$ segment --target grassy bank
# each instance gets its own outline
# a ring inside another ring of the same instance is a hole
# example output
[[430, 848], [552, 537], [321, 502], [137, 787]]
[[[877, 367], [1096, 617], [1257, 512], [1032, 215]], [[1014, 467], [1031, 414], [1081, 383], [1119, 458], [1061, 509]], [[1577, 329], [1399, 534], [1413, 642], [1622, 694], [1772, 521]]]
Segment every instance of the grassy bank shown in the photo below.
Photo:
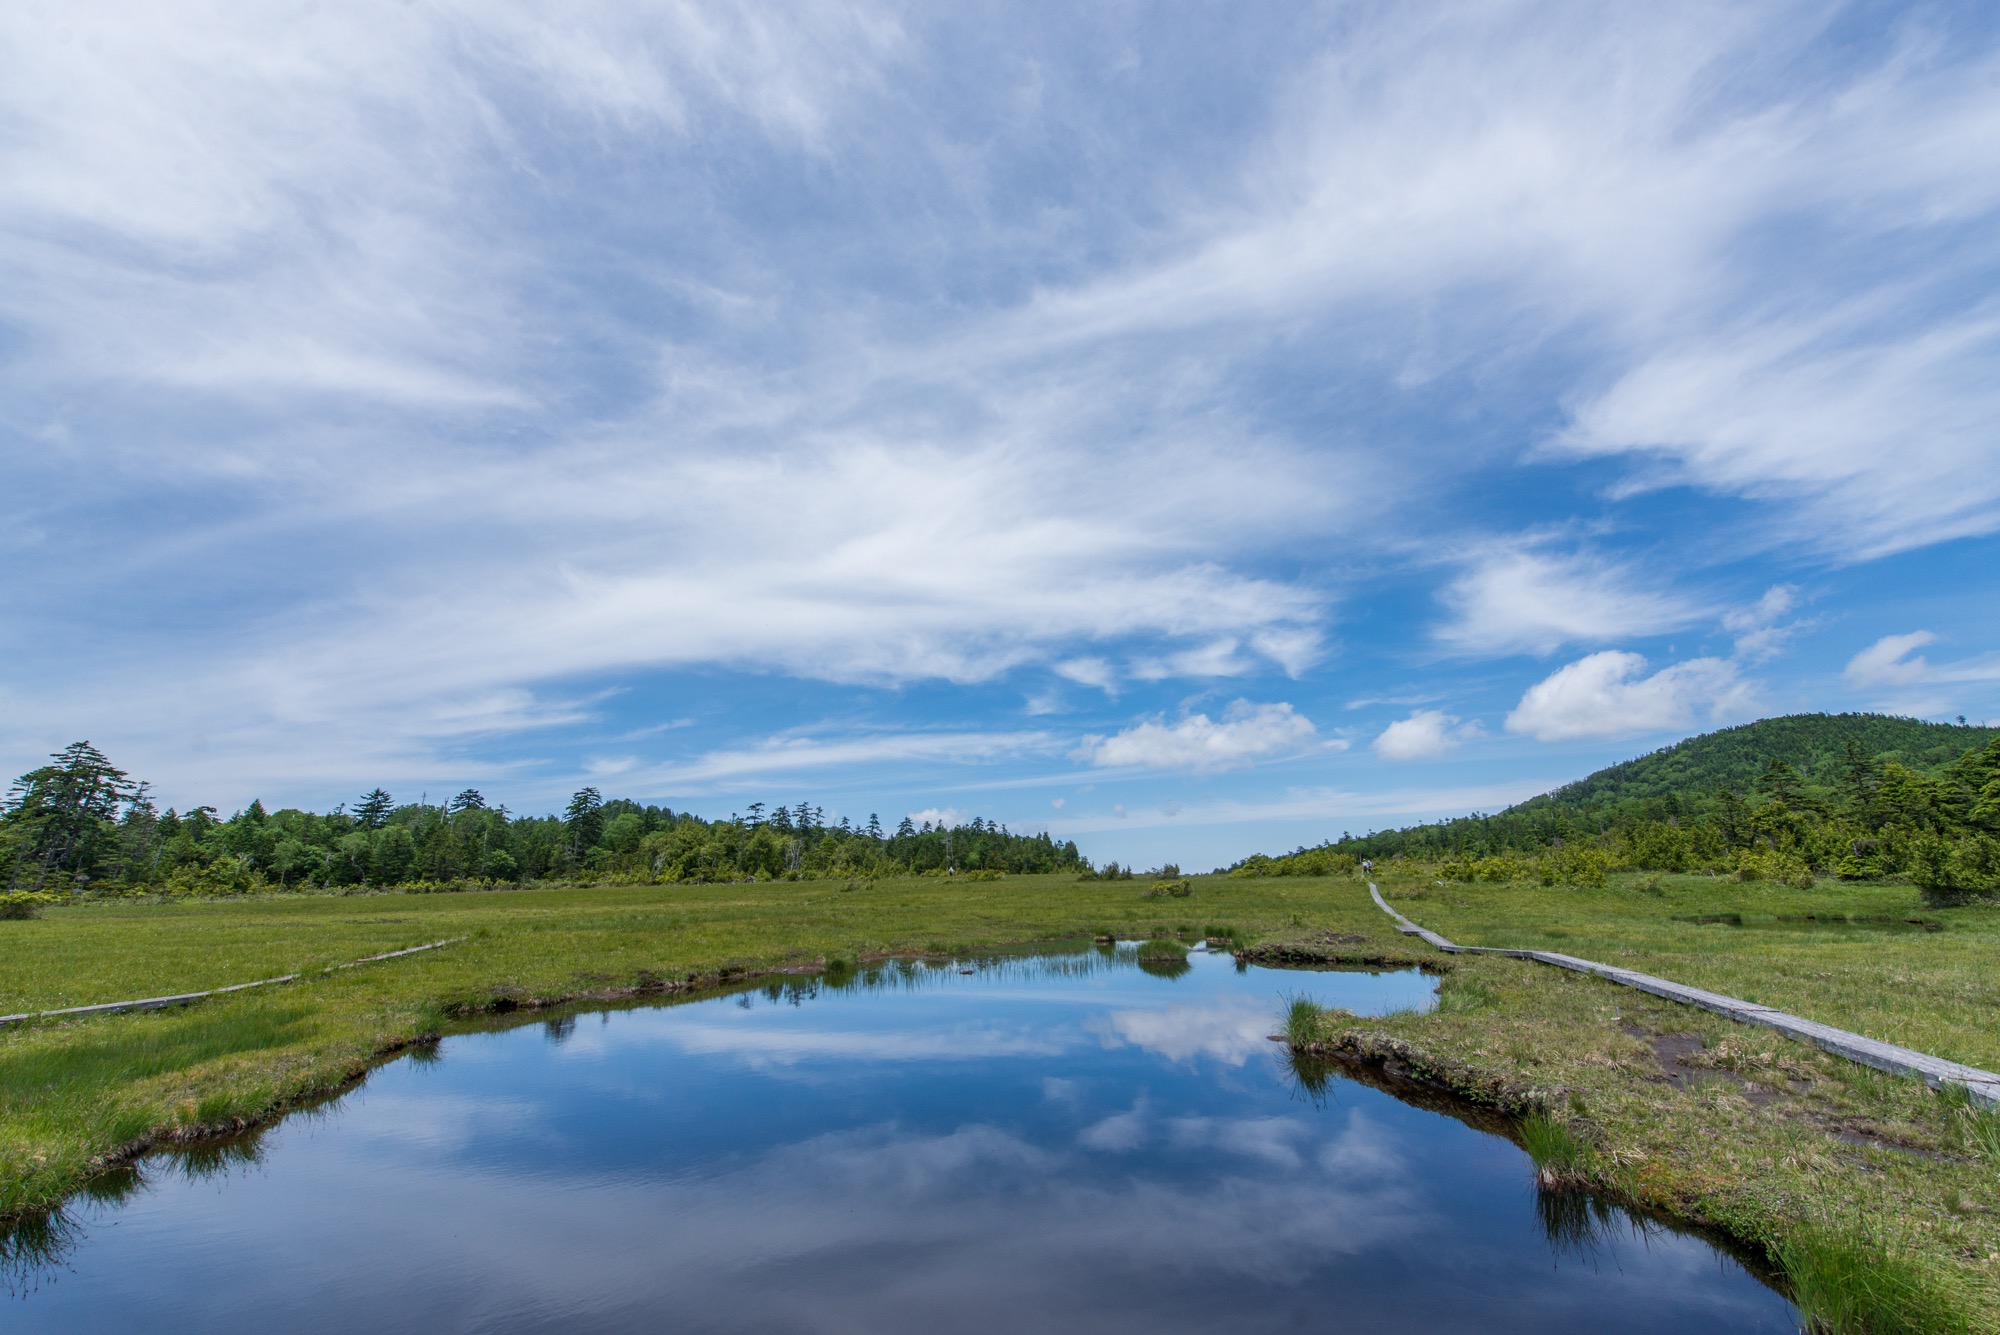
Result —
[[1822, 881], [1810, 888], [1705, 876], [1635, 874], [1614, 875], [1602, 889], [1546, 888], [1535, 884], [1383, 883], [1384, 896], [1408, 917], [1460, 944], [1555, 950], [1654, 974], [1748, 1000], [1985, 1069], [2000, 1071], [2000, 982], [1993, 970], [2000, 953], [2000, 907], [1988, 904], [1933, 908], [1909, 885]]
[[[2000, 1328], [2000, 1140], [1947, 1099], [1773, 1036], [1589, 979], [1511, 959], [1443, 959], [1395, 932], [1356, 880], [1198, 878], [1188, 899], [1145, 899], [1135, 882], [1085, 883], [1050, 877], [955, 885], [928, 880], [595, 889], [80, 906], [0, 926], [0, 1009], [36, 1009], [229, 984], [459, 935], [469, 939], [443, 950], [177, 1011], [39, 1024], [0, 1034], [0, 1207], [14, 1213], [54, 1203], [106, 1157], [140, 1142], [258, 1119], [356, 1076], [378, 1055], [470, 1012], [702, 984], [722, 977], [888, 953], [956, 952], [1099, 931], [1157, 939], [1238, 933], [1275, 957], [1425, 961], [1448, 968], [1437, 1012], [1363, 1022], [1335, 1013], [1271, 1017], [1304, 1046], [1387, 1079], [1418, 1079], [1519, 1115], [1537, 1112], [1536, 1143], [1568, 1147], [1557, 1180], [1587, 1182], [1636, 1202], [1721, 1226], [1843, 1294], [1858, 1274], [1895, 1273], [1919, 1328]], [[1676, 922], [1759, 886], [1631, 885], [1591, 892], [1404, 884], [1383, 887], [1413, 917], [1468, 942], [1551, 945], [1786, 1006], [1815, 1017], [1992, 1066], [1991, 1003], [1968, 976], [2000, 910], [1923, 910], [1947, 926], [1783, 927], [1794, 894], [1825, 912], [1830, 899], [1792, 890], [1763, 900], [1771, 927]], [[1843, 913], [1893, 912], [1879, 889], [1838, 901]], [[1954, 1013], [1923, 1015], [1954, 996]], [[1769, 937], [1778, 967], [1760, 964]]]

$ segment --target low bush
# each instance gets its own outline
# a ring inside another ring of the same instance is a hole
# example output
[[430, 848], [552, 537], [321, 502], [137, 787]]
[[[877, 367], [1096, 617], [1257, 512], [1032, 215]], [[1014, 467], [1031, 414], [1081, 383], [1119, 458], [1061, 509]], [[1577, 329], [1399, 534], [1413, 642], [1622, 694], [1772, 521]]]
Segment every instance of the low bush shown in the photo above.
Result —
[[60, 902], [60, 896], [46, 892], [19, 891], [0, 894], [0, 920], [26, 920], [38, 917], [42, 909]]

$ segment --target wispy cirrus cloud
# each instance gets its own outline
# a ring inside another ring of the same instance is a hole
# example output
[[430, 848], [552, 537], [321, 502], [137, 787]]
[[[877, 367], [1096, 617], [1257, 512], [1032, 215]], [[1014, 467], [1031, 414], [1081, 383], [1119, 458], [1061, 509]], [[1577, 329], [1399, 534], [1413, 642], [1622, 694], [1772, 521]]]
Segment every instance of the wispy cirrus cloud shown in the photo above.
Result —
[[1455, 618], [1435, 631], [1438, 642], [1455, 652], [1482, 656], [1520, 652], [1547, 654], [1569, 643], [1591, 643], [1670, 631], [1701, 619], [1705, 610], [1688, 596], [1654, 587], [1627, 564], [1587, 554], [1563, 554], [1505, 542], [1474, 557], [1468, 568], [1445, 588], [1440, 596]]
[[[1160, 26], [1112, 9], [1052, 16], [862, 3], [793, 6], [781, 19], [737, 3], [411, 6], [374, 0], [297, 10], [206, 0], [194, 18], [128, 2], [0, 12], [0, 444], [0, 545], [18, 568], [0, 623], [0, 747], [19, 761], [86, 734], [158, 776], [297, 794], [393, 775], [575, 776], [591, 757], [663, 783], [706, 783], [789, 727], [796, 683], [925, 695], [926, 728], [969, 736], [1008, 733], [982, 688], [1005, 679], [1007, 700], [1171, 711], [1190, 683], [1284, 678], [1299, 719], [1352, 697], [1456, 699], [1481, 658], [1607, 648], [1734, 614], [1699, 572], [1718, 544], [1761, 564], [1712, 587], [1765, 588], [1858, 559], [1994, 529], [1992, 311], [1996, 34], [1976, 13], [1718, 3], [1580, 11], [1434, 4], [1202, 13]], [[617, 688], [681, 673], [743, 688], [676, 767], [614, 738], [637, 724]], [[1441, 550], [1459, 562], [1437, 628], [1396, 591]], [[1647, 517], [1648, 497], [1688, 488], [1729, 499], [1727, 516]], [[1788, 613], [1729, 627], [1746, 664], [1776, 647]], [[1424, 690], [1359, 677], [1446, 649]], [[1123, 745], [1199, 769], [1197, 738], [1150, 735]], [[1389, 609], [1331, 657], [1335, 607]], [[965, 749], [960, 764], [1005, 766], [1017, 751]]]
[[1884, 636], [1854, 655], [1847, 664], [1843, 675], [1853, 685], [1865, 687], [1903, 687], [1979, 683], [2000, 681], [2000, 654], [1990, 654], [1934, 664], [1926, 656], [1915, 651], [1939, 642], [1939, 637], [1926, 629], [1913, 632]]

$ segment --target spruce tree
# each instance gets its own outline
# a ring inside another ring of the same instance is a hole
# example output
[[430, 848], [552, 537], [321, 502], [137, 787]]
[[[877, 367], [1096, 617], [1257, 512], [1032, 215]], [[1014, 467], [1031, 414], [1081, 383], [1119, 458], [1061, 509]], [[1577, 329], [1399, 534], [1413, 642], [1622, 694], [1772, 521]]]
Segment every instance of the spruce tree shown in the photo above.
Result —
[[379, 827], [393, 809], [393, 800], [390, 794], [378, 786], [362, 797], [352, 812], [362, 829], [373, 829]]

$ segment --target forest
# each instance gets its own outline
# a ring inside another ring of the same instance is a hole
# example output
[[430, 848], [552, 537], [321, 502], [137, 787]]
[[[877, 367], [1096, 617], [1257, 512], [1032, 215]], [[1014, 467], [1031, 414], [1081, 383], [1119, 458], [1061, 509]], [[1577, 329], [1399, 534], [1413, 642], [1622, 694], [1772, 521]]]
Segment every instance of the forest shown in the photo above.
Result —
[[822, 809], [802, 801], [790, 807], [759, 802], [720, 821], [580, 789], [560, 814], [521, 817], [469, 787], [445, 803], [399, 803], [379, 787], [329, 813], [267, 808], [258, 800], [224, 818], [211, 805], [160, 812], [145, 783], [136, 783], [87, 742], [77, 742], [17, 780], [0, 808], [0, 884], [10, 895], [131, 894], [208, 895], [279, 889], [407, 888], [420, 890], [534, 882], [708, 882], [960, 872], [974, 874], [1089, 871], [1074, 842], [1055, 843], [1046, 833], [1020, 835], [978, 817], [955, 827], [905, 819], [889, 830], [872, 814], [865, 824], [827, 820]]
[[1348, 873], [1363, 859], [1424, 863], [1444, 879], [1596, 884], [1615, 871], [1701, 872], [1810, 886], [1820, 876], [1852, 880], [1900, 877], [1942, 898], [2000, 894], [2000, 731], [1861, 714], [1787, 716], [1711, 733], [1613, 767], [1504, 811], [1343, 838], [1276, 857], [1255, 854], [1229, 869], [1238, 875], [1320, 875]]

